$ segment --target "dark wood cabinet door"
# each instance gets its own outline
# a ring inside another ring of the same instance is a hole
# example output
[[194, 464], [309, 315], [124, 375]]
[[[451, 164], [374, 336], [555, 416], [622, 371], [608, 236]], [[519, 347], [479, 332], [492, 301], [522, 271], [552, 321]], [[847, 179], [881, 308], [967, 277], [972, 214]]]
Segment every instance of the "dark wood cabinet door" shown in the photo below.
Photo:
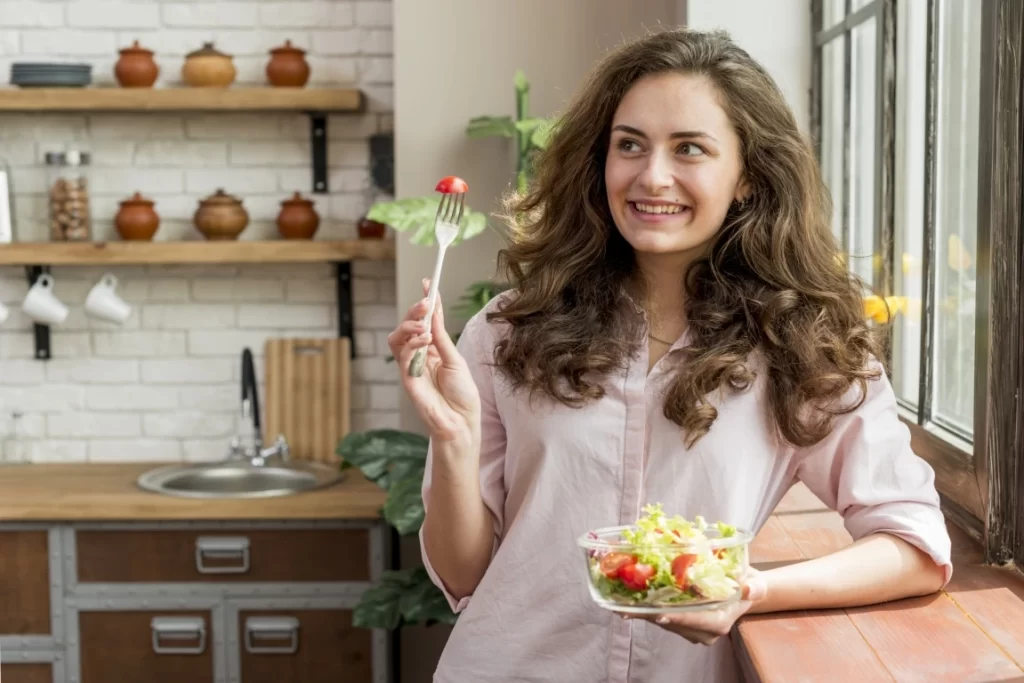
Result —
[[51, 634], [50, 605], [50, 580], [48, 546], [48, 532], [44, 530], [0, 531], [0, 635], [47, 635]]
[[213, 655], [214, 638], [209, 611], [192, 611], [158, 610], [144, 611], [79, 612], [81, 683], [111, 683], [135, 681], [150, 683], [214, 683]]
[[52, 663], [9, 663], [3, 662], [0, 666], [3, 683], [53, 683], [54, 678]]
[[365, 529], [300, 529], [170, 530], [80, 530], [76, 532], [77, 569], [79, 582], [302, 582], [365, 581], [370, 579], [369, 548], [369, 532]]
[[353, 627], [351, 610], [334, 609], [312, 610], [295, 610], [247, 610], [239, 612], [240, 657], [241, 683], [372, 683], [372, 647], [371, 630]]

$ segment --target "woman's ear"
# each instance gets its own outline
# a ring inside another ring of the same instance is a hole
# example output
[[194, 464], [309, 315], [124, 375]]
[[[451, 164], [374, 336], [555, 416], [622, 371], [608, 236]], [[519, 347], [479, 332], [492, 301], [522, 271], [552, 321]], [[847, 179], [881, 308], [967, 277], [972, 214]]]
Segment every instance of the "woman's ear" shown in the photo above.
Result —
[[742, 177], [737, 185], [734, 199], [738, 204], [743, 205], [747, 202], [751, 192], [749, 184], [746, 177]]

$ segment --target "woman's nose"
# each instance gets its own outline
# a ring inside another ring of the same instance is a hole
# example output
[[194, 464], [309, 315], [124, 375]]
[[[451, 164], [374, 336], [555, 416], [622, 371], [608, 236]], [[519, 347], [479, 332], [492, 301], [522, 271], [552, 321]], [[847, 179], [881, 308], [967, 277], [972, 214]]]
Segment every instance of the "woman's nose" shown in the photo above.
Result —
[[639, 177], [638, 181], [645, 191], [654, 192], [671, 186], [673, 182], [673, 178], [671, 170], [671, 164], [660, 154], [656, 153], [649, 156], [645, 167]]

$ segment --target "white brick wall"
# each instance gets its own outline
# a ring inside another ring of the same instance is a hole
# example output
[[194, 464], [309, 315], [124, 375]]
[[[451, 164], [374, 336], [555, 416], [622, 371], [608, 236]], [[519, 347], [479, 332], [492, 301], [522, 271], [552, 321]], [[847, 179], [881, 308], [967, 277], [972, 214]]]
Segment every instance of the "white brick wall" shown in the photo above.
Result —
[[[368, 93], [370, 112], [329, 116], [329, 194], [312, 196], [308, 117], [288, 114], [0, 114], [0, 157], [13, 167], [18, 239], [47, 240], [45, 152], [73, 147], [93, 152], [91, 187], [95, 239], [117, 239], [112, 222], [120, 201], [138, 191], [154, 199], [162, 221], [156, 240], [201, 239], [190, 220], [200, 200], [220, 187], [242, 199], [252, 219], [241, 240], [275, 238], [279, 203], [297, 190], [314, 200], [322, 221], [317, 239], [355, 238], [353, 223], [366, 210], [370, 134], [391, 130], [392, 12], [390, 0], [188, 1], [136, 0], [0, 0], [0, 87], [6, 86], [13, 61], [68, 59], [92, 63], [94, 83], [113, 86], [117, 50], [136, 40], [154, 51], [162, 71], [157, 86], [178, 85], [184, 55], [211, 40], [235, 57], [239, 85], [264, 85], [268, 51], [288, 39], [307, 50], [312, 69], [311, 85], [355, 85]], [[123, 327], [95, 321], [83, 312], [85, 294], [105, 269], [55, 267], [56, 293], [72, 309], [66, 324], [52, 330], [52, 361], [34, 361], [32, 324], [18, 306], [28, 287], [22, 268], [0, 268], [0, 299], [12, 312], [0, 329], [0, 455], [14, 434], [12, 413], [18, 410], [17, 436], [34, 461], [103, 462], [222, 459], [230, 438], [240, 430], [240, 351], [247, 345], [254, 352], [262, 390], [264, 341], [275, 336], [333, 337], [337, 334], [336, 283], [329, 265], [115, 267], [122, 295], [136, 310]], [[396, 321], [393, 263], [353, 263], [357, 360], [353, 367], [353, 429], [398, 425], [398, 387], [395, 365], [387, 363], [386, 335]]]

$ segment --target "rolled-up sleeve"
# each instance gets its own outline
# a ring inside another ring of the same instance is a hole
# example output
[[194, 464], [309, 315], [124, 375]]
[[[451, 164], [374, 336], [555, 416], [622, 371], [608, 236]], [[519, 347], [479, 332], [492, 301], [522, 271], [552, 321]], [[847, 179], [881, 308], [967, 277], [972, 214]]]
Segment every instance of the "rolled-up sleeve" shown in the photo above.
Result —
[[[926, 553], [945, 570], [945, 584], [952, 576], [951, 544], [936, 488], [934, 471], [930, 465], [911, 450], [909, 428], [898, 417], [896, 397], [884, 373], [878, 380], [868, 380], [864, 403], [853, 412], [836, 417], [832, 433], [822, 441], [798, 454], [796, 476], [825, 503], [842, 515], [846, 529], [855, 540], [874, 533], [883, 532], [902, 538]], [[855, 387], [847, 399], [858, 397], [860, 389]]]
[[[481, 428], [480, 487], [484, 504], [493, 515], [495, 524], [492, 558], [497, 549], [504, 524], [504, 505], [505, 501], [504, 468], [506, 445], [506, 432], [498, 411], [495, 395], [494, 370], [492, 365], [494, 334], [485, 318], [486, 308], [468, 321], [457, 343], [457, 348], [466, 361], [477, 385], [481, 400]], [[465, 609], [469, 603], [471, 596], [456, 599], [433, 568], [423, 542], [423, 528], [419, 532], [422, 561], [432, 581], [442, 591], [453, 611], [457, 613]], [[431, 484], [432, 449], [428, 448], [428, 452], [422, 490], [425, 509]]]

